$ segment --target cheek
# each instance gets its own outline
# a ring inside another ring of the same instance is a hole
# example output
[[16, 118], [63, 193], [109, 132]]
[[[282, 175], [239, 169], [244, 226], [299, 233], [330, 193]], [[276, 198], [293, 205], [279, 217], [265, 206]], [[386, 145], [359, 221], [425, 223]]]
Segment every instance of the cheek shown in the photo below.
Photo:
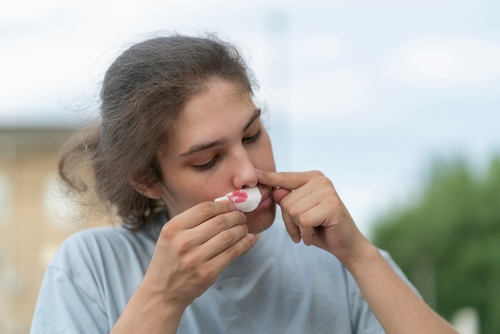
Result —
[[185, 210], [199, 203], [204, 201], [211, 200], [218, 196], [212, 195], [214, 189], [211, 182], [197, 182], [191, 178], [186, 178], [182, 184], [178, 184], [175, 188], [176, 197], [179, 203]]
[[187, 166], [175, 166], [169, 169], [170, 173], [163, 173], [167, 175], [164, 179], [164, 184], [168, 194], [169, 202], [176, 206], [180, 210], [184, 211], [201, 202], [208, 201], [212, 201], [216, 198], [223, 196], [229, 189], [227, 177], [228, 174], [223, 172], [197, 172], [193, 169]]
[[[201, 200], [197, 199], [202, 195], [205, 189], [200, 189], [200, 185], [184, 171], [180, 170], [174, 170], [170, 169], [170, 173], [164, 173], [164, 180], [163, 182], [166, 192], [164, 199], [165, 199], [168, 208], [173, 212], [179, 213], [188, 209], [196, 204]], [[175, 175], [175, 178], [170, 176]]]

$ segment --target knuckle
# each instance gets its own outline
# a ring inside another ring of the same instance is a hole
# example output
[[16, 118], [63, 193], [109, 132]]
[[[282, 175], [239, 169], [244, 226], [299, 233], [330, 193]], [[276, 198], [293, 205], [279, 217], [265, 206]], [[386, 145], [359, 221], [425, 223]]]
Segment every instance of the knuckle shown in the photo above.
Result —
[[209, 215], [213, 213], [213, 206], [211, 202], [203, 202], [198, 205], [198, 209], [201, 214], [205, 216]]
[[199, 285], [203, 285], [210, 282], [214, 280], [214, 278], [215, 274], [213, 269], [207, 266], [204, 267], [199, 269], [196, 274], [196, 280], [201, 284]]
[[219, 215], [215, 217], [214, 216], [213, 221], [214, 227], [218, 230], [225, 230], [223, 229], [227, 228], [227, 222], [224, 216]]
[[312, 182], [322, 187], [332, 187], [332, 183], [330, 180], [330, 179], [323, 175], [318, 175], [318, 176], [313, 178]]
[[310, 172], [311, 176], [316, 177], [321, 177], [325, 175], [320, 171], [318, 170], [313, 170], [311, 171]]
[[281, 173], [283, 183], [286, 183], [284, 184], [291, 182], [293, 179], [293, 175], [289, 173], [283, 173], [282, 175]]
[[309, 226], [310, 224], [309, 218], [307, 214], [303, 213], [304, 214], [299, 215], [297, 219], [300, 226]]
[[284, 196], [286, 197], [282, 198], [279, 205], [283, 208], [287, 209], [288, 212], [290, 208], [289, 207], [289, 200], [288, 196]]
[[330, 179], [324, 176], [318, 178], [320, 183], [321, 184], [325, 186], [332, 187], [330, 186], [334, 186], [333, 185]]
[[336, 197], [330, 196], [326, 198], [325, 199], [325, 204], [330, 207], [334, 208], [338, 208], [340, 206], [340, 202]]
[[234, 239], [233, 234], [228, 230], [226, 230], [220, 233], [220, 238], [221, 238], [223, 243], [226, 244], [232, 244]]
[[241, 235], [244, 236], [247, 234], [248, 234], [248, 226], [246, 227], [242, 224], [237, 226], [239, 227], [239, 228], [241, 232]]
[[227, 249], [227, 255], [230, 260], [233, 260], [237, 258], [238, 257], [238, 253], [236, 249], [233, 247]]
[[187, 253], [190, 249], [191, 248], [191, 244], [190, 240], [184, 239], [182, 240], [181, 240], [177, 243], [177, 247], [176, 247], [178, 254], [183, 254]]
[[182, 269], [183, 270], [187, 271], [191, 271], [195, 269], [196, 268], [196, 264], [197, 262], [195, 257], [191, 256], [187, 257], [187, 256], [180, 260], [180, 266]]
[[172, 224], [171, 224], [168, 223], [163, 226], [160, 234], [162, 239], [171, 240], [173, 237], [176, 233], [175, 229]]
[[297, 217], [300, 213], [298, 209], [296, 207], [292, 206], [288, 208], [288, 213], [293, 217]]
[[226, 211], [233, 211], [233, 209], [231, 207], [231, 202], [226, 200], [218, 202], [217, 201], [217, 205], [223, 205]]
[[246, 222], [247, 218], [245, 214], [239, 211], [235, 211], [234, 214], [238, 216], [237, 221], [241, 223], [242, 224]]
[[196, 272], [194, 276], [194, 280], [197, 285], [205, 285], [208, 280], [208, 278], [206, 274], [205, 275], [205, 271], [200, 270]]

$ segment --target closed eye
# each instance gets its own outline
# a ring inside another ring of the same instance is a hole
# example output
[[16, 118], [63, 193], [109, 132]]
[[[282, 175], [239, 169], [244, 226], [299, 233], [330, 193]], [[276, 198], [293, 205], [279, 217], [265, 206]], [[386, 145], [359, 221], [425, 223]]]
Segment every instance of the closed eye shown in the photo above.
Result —
[[[198, 171], [206, 171], [212, 168], [216, 163], [220, 156], [218, 153], [213, 159], [208, 162], [204, 164], [198, 165], [193, 165], [194, 168]], [[254, 135], [242, 138], [242, 142], [245, 144], [249, 144], [255, 142], [262, 136], [262, 132], [260, 128], [259, 129]]]
[[251, 143], [256, 141], [261, 137], [262, 133], [261, 129], [259, 127], [259, 129], [254, 135], [247, 137], [243, 138], [242, 141], [244, 143]]
[[213, 159], [208, 162], [208, 163], [200, 165], [193, 165], [194, 168], [199, 171], [202, 171], [210, 169], [215, 163], [219, 157], [219, 155], [216, 155]]

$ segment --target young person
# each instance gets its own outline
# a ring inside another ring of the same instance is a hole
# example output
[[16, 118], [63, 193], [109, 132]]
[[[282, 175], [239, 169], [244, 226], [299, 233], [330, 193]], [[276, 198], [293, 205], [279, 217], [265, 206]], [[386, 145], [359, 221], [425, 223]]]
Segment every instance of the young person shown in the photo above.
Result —
[[[106, 73], [101, 92], [101, 120], [67, 147], [60, 160], [59, 173], [69, 187], [82, 196], [94, 191], [100, 202], [108, 203], [124, 221], [122, 226], [85, 230], [70, 237], [59, 249], [45, 275], [32, 324], [32, 333], [379, 333], [451, 333], [455, 331], [420, 299], [388, 254], [377, 249], [360, 233], [329, 179], [319, 172], [276, 172], [270, 139], [261, 121], [261, 110], [252, 101], [253, 81], [245, 64], [234, 47], [213, 37], [203, 38], [176, 35], [151, 39], [133, 46], [117, 58]], [[213, 202], [228, 192], [257, 186], [263, 197], [256, 209], [248, 213], [239, 212], [229, 201]], [[284, 222], [275, 222], [276, 203], [280, 206]]]

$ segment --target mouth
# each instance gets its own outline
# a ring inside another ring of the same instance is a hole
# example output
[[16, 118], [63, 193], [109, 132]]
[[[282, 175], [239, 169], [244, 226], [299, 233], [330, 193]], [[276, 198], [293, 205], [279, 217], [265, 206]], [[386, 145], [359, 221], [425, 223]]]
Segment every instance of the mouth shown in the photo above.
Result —
[[267, 208], [273, 203], [273, 199], [270, 192], [267, 193], [262, 195], [262, 199], [258, 206], [252, 211], [248, 213], [253, 213], [261, 211]]

